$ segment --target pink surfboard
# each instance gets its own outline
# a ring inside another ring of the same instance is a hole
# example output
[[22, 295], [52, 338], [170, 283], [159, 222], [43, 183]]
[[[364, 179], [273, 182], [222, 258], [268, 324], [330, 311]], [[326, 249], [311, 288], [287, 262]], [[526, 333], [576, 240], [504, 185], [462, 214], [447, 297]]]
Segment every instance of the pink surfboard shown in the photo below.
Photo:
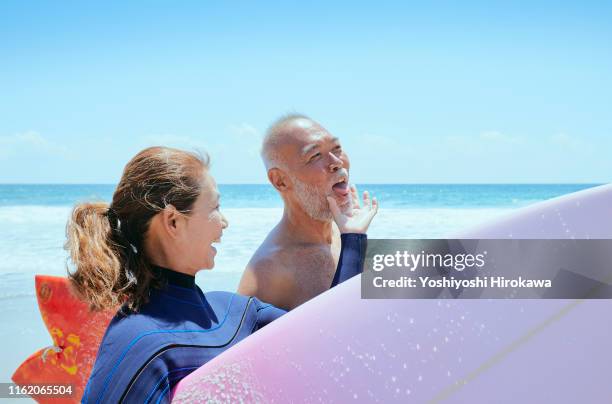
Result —
[[[437, 402], [452, 403], [588, 403], [611, 402], [610, 367], [612, 363], [612, 300], [361, 300], [360, 295], [360, 278], [356, 277], [301, 306], [230, 349], [182, 380], [173, 392], [175, 402], [314, 403], [372, 402], [377, 403]], [[612, 185], [598, 187], [533, 205], [496, 222], [455, 236], [465, 238], [612, 238]]]

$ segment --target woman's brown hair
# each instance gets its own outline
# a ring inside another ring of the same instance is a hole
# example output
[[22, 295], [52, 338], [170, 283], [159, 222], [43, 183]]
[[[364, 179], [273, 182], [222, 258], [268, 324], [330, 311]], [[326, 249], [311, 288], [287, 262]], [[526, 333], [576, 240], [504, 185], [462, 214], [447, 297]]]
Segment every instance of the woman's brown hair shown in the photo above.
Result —
[[208, 168], [208, 156], [165, 147], [151, 147], [140, 152], [127, 164], [112, 199], [110, 206], [105, 202], [82, 203], [75, 206], [66, 228], [67, 239], [65, 247], [76, 270], [69, 272], [69, 277], [78, 294], [87, 301], [93, 310], [103, 310], [125, 304], [130, 311], [136, 311], [148, 300], [150, 289], [162, 286], [144, 252], [144, 241], [151, 219], [168, 205], [172, 205], [181, 213], [188, 214], [201, 192], [203, 176]]

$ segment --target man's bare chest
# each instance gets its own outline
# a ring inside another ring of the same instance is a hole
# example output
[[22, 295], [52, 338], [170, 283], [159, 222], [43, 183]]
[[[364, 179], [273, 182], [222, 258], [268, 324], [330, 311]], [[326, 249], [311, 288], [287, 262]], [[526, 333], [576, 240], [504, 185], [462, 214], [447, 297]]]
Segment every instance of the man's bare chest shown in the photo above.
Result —
[[328, 289], [335, 273], [339, 255], [339, 251], [333, 248], [303, 248], [298, 251], [294, 251], [291, 260], [285, 261], [286, 269], [290, 269], [296, 288], [307, 294], [318, 294]]

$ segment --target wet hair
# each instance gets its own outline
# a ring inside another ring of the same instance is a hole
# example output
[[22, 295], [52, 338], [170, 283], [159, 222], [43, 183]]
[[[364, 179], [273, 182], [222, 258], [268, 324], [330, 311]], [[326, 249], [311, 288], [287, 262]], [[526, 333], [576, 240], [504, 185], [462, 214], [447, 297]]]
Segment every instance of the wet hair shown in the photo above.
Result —
[[288, 124], [297, 119], [303, 119], [312, 120], [308, 116], [297, 113], [291, 113], [282, 116], [273, 122], [266, 132], [262, 145], [261, 154], [262, 159], [267, 170], [274, 168], [285, 168], [285, 161], [278, 151], [278, 146], [282, 143], [282, 139], [294, 130]]
[[126, 165], [110, 205], [104, 202], [86, 202], [75, 205], [66, 227], [66, 246], [73, 269], [68, 275], [78, 295], [88, 302], [92, 310], [104, 310], [122, 305], [130, 311], [136, 311], [147, 302], [151, 288], [162, 287], [144, 251], [144, 242], [152, 218], [170, 204], [183, 214], [188, 214], [202, 190], [202, 181], [209, 166], [209, 156], [165, 147], [152, 147], [141, 151]]

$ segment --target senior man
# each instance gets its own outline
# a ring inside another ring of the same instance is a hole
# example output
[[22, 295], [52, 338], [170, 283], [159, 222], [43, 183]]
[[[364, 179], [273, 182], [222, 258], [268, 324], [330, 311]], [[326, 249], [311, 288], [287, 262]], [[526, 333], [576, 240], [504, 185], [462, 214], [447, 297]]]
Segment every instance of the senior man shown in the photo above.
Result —
[[[293, 114], [281, 118], [270, 127], [263, 141], [262, 156], [270, 182], [280, 194], [284, 203], [284, 211], [281, 220], [270, 232], [251, 258], [242, 277], [238, 290], [242, 294], [256, 296], [262, 300], [288, 310], [297, 306], [328, 289], [334, 275], [340, 251], [340, 235], [337, 228], [333, 223], [328, 197], [332, 198], [342, 212], [352, 211], [358, 203], [355, 187], [349, 187], [349, 159], [342, 147], [339, 139], [331, 134], [317, 122], [304, 115]], [[368, 195], [364, 192], [364, 203], [370, 204]]]

